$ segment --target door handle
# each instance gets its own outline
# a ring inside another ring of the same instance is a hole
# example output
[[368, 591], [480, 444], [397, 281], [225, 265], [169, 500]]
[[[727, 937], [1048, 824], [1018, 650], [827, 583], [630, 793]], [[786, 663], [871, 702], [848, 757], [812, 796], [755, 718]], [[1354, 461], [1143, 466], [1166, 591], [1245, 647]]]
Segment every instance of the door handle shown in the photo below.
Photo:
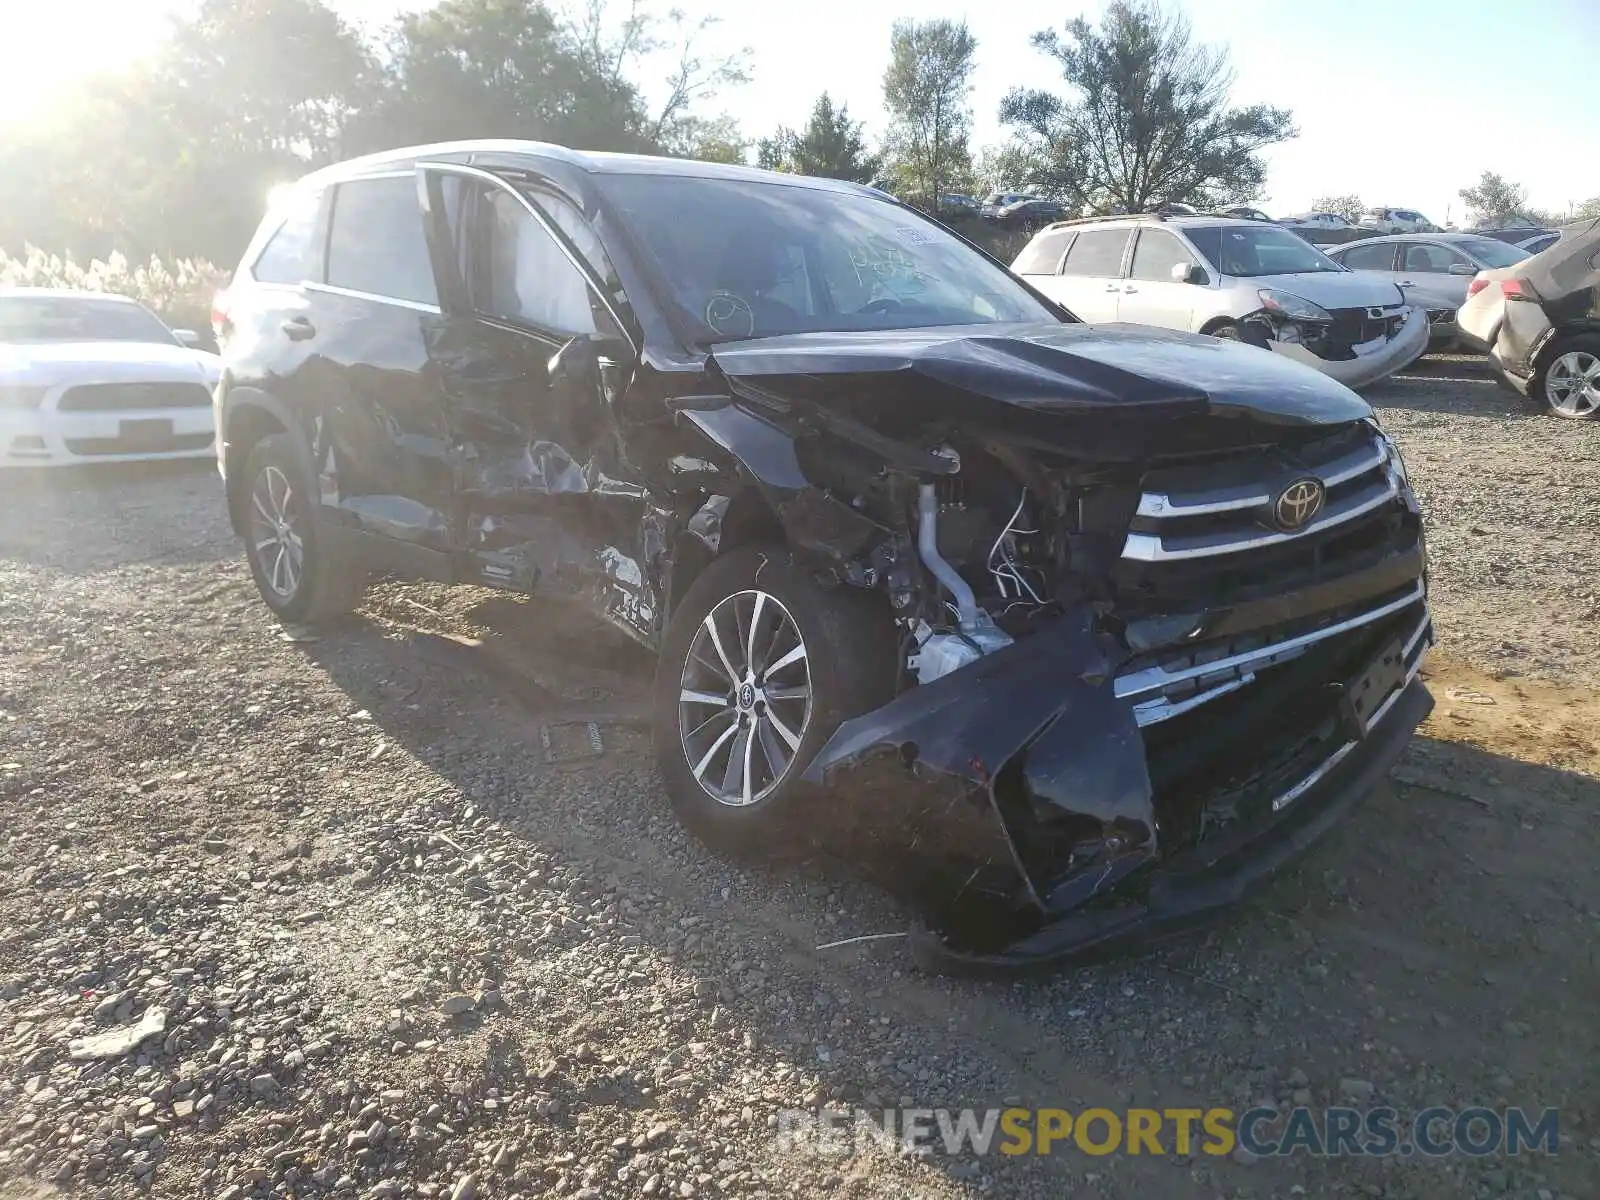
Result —
[[1134, 294], [1138, 292], [1137, 287], [1128, 286], [1123, 289], [1124, 294]]
[[315, 335], [315, 329], [309, 319], [303, 316], [297, 316], [283, 321], [281, 328], [291, 341], [306, 340]]
[[1416, 286], [1413, 280], [1401, 280], [1397, 285], [1401, 287], [1409, 287]]
[[1105, 290], [1109, 293], [1118, 292], [1122, 290], [1122, 286], [1116, 283], [1112, 283], [1107, 285]]

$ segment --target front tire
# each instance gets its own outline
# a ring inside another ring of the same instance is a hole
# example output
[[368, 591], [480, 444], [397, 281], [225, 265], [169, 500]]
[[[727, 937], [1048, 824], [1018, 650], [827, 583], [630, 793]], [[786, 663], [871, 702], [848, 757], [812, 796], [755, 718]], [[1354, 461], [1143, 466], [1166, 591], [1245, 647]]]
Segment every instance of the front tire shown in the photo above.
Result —
[[893, 698], [895, 629], [879, 597], [846, 588], [823, 588], [781, 545], [738, 548], [713, 561], [693, 584], [672, 616], [663, 642], [654, 691], [653, 724], [656, 758], [673, 808], [686, 826], [708, 843], [729, 850], [776, 849], [784, 843], [783, 834], [810, 791], [800, 778], [808, 764], [844, 720], [868, 711]]
[[319, 519], [319, 508], [309, 476], [290, 434], [273, 434], [259, 440], [250, 451], [244, 469], [243, 524], [247, 558], [258, 590], [268, 607], [285, 622], [312, 624], [333, 620], [351, 610], [358, 601], [366, 578], [358, 569], [331, 556]]
[[1585, 334], [1559, 339], [1545, 356], [1545, 365], [1538, 370], [1529, 393], [1554, 415], [1571, 420], [1600, 420], [1600, 335]]

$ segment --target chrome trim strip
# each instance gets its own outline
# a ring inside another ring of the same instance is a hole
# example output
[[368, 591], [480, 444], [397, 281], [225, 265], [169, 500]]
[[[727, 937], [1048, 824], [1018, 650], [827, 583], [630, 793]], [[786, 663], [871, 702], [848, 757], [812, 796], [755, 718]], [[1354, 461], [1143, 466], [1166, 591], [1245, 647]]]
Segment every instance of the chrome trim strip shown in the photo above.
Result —
[[1413, 589], [1404, 596], [1341, 622], [1274, 644], [1225, 658], [1176, 671], [1169, 671], [1158, 665], [1115, 678], [1114, 693], [1118, 698], [1141, 695], [1161, 690], [1183, 681], [1238, 670], [1273, 665], [1274, 660], [1348, 631], [1374, 622], [1401, 610], [1423, 598], [1425, 594], [1424, 584], [1419, 579]]
[[1367, 500], [1345, 507], [1325, 509], [1321, 515], [1301, 529], [1293, 532], [1264, 531], [1238, 540], [1184, 549], [1168, 550], [1159, 534], [1131, 532], [1127, 535], [1121, 558], [1145, 562], [1166, 562], [1227, 554], [1279, 544], [1344, 523], [1392, 501], [1399, 493], [1398, 483], [1392, 478], [1387, 478], [1383, 491]]
[[[1241, 495], [1228, 495], [1226, 489], [1219, 489], [1221, 498], [1193, 503], [1175, 502], [1169, 493], [1143, 493], [1135, 515], [1153, 518], [1180, 518], [1263, 507], [1271, 503], [1272, 498], [1269, 494], [1254, 492]], [[1363, 451], [1359, 450], [1329, 464], [1333, 468], [1327, 475], [1313, 468], [1307, 472], [1321, 479], [1325, 486], [1332, 487], [1381, 466], [1387, 455], [1381, 444], [1373, 443]]]
[[441, 311], [439, 305], [419, 302], [362, 291], [314, 281], [306, 281], [301, 285], [306, 289], [354, 299], [366, 300], [433, 315], [440, 315]]
[[1134, 713], [1137, 725], [1142, 728], [1174, 718], [1223, 695], [1237, 690], [1254, 681], [1255, 676], [1252, 672], [1243, 676], [1176, 702], [1160, 697], [1139, 703], [1134, 706]]

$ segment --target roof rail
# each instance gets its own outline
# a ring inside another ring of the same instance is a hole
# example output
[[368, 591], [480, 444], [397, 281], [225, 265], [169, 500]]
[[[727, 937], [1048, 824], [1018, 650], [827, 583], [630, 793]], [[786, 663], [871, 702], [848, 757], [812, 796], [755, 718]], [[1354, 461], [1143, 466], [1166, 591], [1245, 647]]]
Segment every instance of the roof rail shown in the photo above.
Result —
[[1063, 219], [1043, 226], [1041, 230], [1069, 227], [1090, 223], [1133, 218], [1150, 214], [1107, 214], [1103, 215]]

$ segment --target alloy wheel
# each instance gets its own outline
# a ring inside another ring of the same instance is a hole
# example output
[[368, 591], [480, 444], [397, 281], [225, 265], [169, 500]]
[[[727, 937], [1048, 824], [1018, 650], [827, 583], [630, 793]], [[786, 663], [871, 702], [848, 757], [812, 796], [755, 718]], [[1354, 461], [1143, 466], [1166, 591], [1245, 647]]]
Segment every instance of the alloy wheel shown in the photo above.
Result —
[[812, 675], [803, 636], [788, 609], [771, 594], [753, 588], [730, 595], [714, 606], [697, 629], [681, 674], [679, 724], [682, 749], [695, 780], [706, 793], [720, 803], [736, 807], [753, 805], [768, 796], [786, 778], [810, 722], [813, 704]]
[[1548, 368], [1545, 379], [1546, 398], [1551, 408], [1562, 415], [1570, 417], [1590, 417], [1600, 411], [1600, 357], [1585, 351], [1570, 351], [1557, 358]]
[[285, 600], [292, 599], [299, 591], [304, 569], [304, 545], [300, 526], [299, 505], [286, 475], [278, 466], [268, 465], [259, 472], [252, 487], [250, 521], [253, 548], [268, 586], [274, 594]]

